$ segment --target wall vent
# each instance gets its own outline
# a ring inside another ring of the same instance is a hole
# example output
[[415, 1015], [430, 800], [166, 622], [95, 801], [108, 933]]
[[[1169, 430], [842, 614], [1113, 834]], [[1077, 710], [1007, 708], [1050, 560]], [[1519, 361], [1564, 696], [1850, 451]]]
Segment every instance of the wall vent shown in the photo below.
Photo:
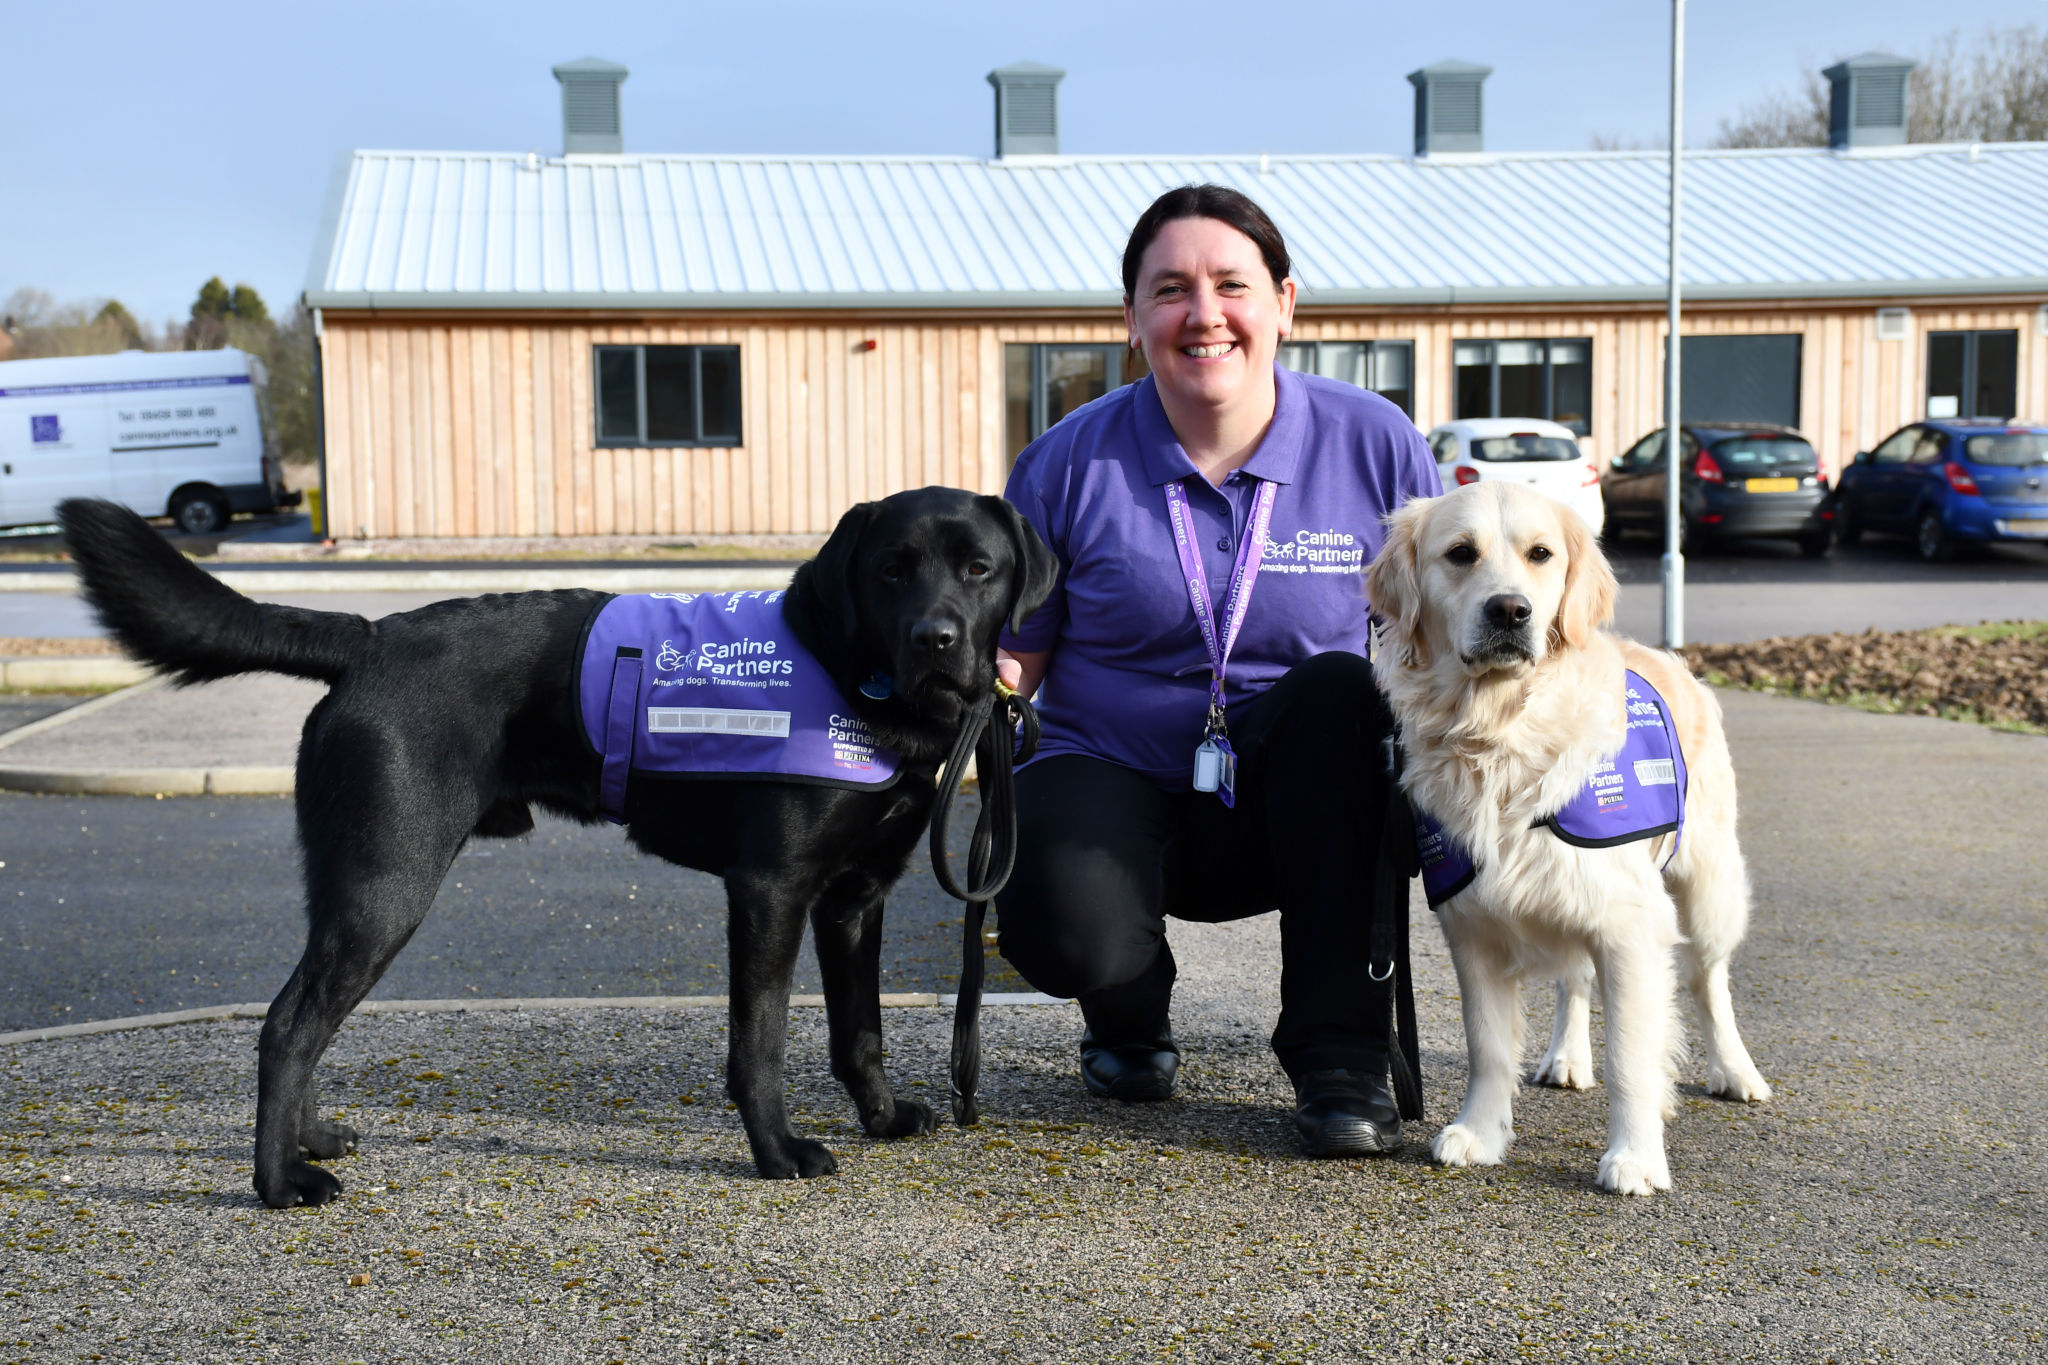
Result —
[[1903, 307], [1879, 308], [1876, 313], [1876, 337], [1882, 341], [1903, 341], [1909, 339], [1911, 328], [1911, 310]]
[[1415, 88], [1414, 154], [1419, 157], [1448, 152], [1476, 152], [1483, 149], [1483, 119], [1482, 84], [1493, 68], [1450, 59], [1410, 72], [1406, 78]]
[[986, 78], [995, 91], [995, 153], [998, 158], [1016, 155], [1050, 155], [1058, 153], [1058, 129], [1057, 87], [1066, 73], [1062, 69], [1027, 61], [992, 70]]
[[565, 154], [621, 154], [623, 149], [621, 96], [620, 87], [629, 74], [627, 67], [593, 57], [557, 65], [552, 70], [562, 89], [563, 149]]
[[1822, 74], [1830, 83], [1829, 147], [1838, 150], [1905, 144], [1909, 106], [1909, 77], [1915, 62], [1883, 53], [1865, 53], [1826, 69]]

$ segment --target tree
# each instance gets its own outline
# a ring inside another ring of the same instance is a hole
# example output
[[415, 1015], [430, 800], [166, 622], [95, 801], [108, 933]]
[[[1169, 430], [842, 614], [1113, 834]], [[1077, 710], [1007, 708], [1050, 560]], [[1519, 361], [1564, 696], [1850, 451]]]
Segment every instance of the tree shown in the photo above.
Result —
[[315, 388], [314, 341], [312, 317], [301, 301], [275, 329], [266, 362], [273, 431], [281, 458], [288, 463], [312, 463], [319, 449], [318, 404]]
[[[2004, 30], [1987, 29], [1973, 49], [1963, 51], [1959, 34], [1953, 31], [1934, 42], [1909, 76], [1908, 140], [1912, 142], [2028, 141], [2048, 139], [2048, 32], [2031, 24]], [[1713, 146], [1730, 148], [1826, 145], [1828, 138], [1829, 93], [1817, 72], [1809, 71], [1798, 92], [1773, 92], [1744, 107], [1733, 120], [1723, 120]]]
[[1753, 148], [1827, 145], [1829, 129], [1829, 96], [1827, 86], [1817, 72], [1809, 69], [1798, 92], [1777, 91], [1745, 106], [1733, 121], [1722, 119], [1718, 135], [1710, 145], [1721, 148]]
[[46, 291], [33, 288], [17, 289], [0, 308], [0, 313], [11, 319], [15, 355], [20, 358], [114, 353], [126, 349], [150, 349], [153, 337], [117, 300], [59, 303]]
[[253, 287], [245, 283], [236, 283], [230, 296], [229, 311], [233, 316], [248, 322], [270, 324], [272, 320], [264, 302]]
[[208, 279], [200, 288], [191, 309], [191, 318], [195, 322], [203, 318], [218, 320], [228, 315], [232, 308], [232, 295], [218, 275]]
[[107, 328], [118, 334], [124, 344], [123, 349], [146, 349], [146, 340], [140, 324], [118, 300], [109, 299], [100, 309], [93, 319], [93, 326]]

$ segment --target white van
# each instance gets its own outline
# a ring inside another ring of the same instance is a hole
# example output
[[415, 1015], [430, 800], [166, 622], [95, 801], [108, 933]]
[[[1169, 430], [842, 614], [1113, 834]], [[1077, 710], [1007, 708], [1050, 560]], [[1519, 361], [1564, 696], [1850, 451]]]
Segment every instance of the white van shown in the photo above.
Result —
[[0, 362], [0, 527], [52, 524], [57, 504], [68, 497], [91, 496], [113, 499], [146, 516], [169, 516], [187, 533], [202, 534], [222, 529], [234, 512], [269, 511], [289, 502], [266, 427], [265, 371], [259, 359], [236, 349], [187, 352], [141, 352]]

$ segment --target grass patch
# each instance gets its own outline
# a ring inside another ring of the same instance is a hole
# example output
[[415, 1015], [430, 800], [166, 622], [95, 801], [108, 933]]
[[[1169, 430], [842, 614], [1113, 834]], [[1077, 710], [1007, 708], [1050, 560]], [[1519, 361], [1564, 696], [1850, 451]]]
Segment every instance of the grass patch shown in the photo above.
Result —
[[1935, 628], [1927, 633], [1938, 636], [1971, 638], [1988, 642], [2019, 641], [2034, 640], [2048, 634], [2048, 621], [2009, 621], [1968, 626], [1951, 626]]

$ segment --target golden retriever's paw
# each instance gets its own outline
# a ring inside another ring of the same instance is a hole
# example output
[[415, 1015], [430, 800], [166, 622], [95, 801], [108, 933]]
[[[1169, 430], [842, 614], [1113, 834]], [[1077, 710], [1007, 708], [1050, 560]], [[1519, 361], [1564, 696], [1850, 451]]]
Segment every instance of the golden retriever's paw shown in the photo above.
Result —
[[1706, 1089], [1709, 1094], [1726, 1099], [1753, 1104], [1767, 1102], [1772, 1098], [1774, 1092], [1753, 1066], [1735, 1069], [1710, 1068]]
[[1533, 1077], [1536, 1084], [1572, 1090], [1587, 1090], [1595, 1087], [1598, 1082], [1590, 1057], [1578, 1057], [1547, 1053], [1537, 1067]]
[[1498, 1165], [1502, 1163], [1510, 1133], [1493, 1142], [1486, 1141], [1476, 1129], [1460, 1123], [1452, 1123], [1439, 1132], [1432, 1146], [1432, 1156], [1441, 1164], [1453, 1167]]
[[1602, 1189], [1621, 1195], [1647, 1197], [1657, 1191], [1669, 1191], [1671, 1184], [1667, 1161], [1661, 1151], [1651, 1156], [1623, 1149], [1609, 1151], [1603, 1156], [1598, 1169], [1597, 1182]]

